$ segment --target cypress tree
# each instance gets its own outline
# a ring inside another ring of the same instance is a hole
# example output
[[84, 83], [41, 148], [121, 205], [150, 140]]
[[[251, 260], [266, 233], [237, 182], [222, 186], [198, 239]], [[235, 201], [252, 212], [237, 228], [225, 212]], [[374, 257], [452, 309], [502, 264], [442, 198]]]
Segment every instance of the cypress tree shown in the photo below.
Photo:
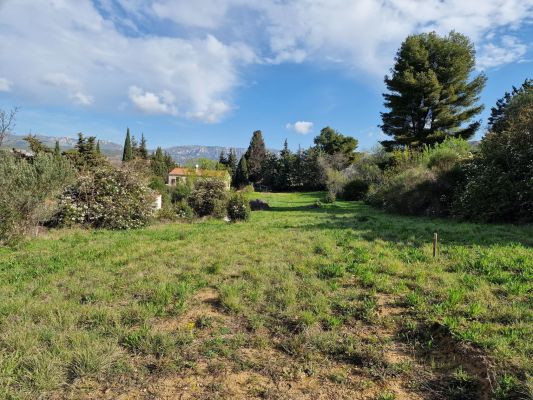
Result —
[[154, 175], [158, 176], [166, 180], [168, 172], [167, 167], [163, 153], [161, 147], [158, 147], [152, 157], [151, 162], [151, 168]]
[[147, 143], [143, 133], [142, 132], [141, 139], [138, 151], [139, 157], [144, 160], [148, 160], [148, 156]]
[[56, 158], [60, 158], [61, 156], [61, 152], [59, 142], [57, 139], [55, 142], [54, 155]]
[[253, 134], [247, 151], [245, 155], [249, 176], [249, 180], [254, 183], [260, 182], [261, 178], [262, 165], [266, 157], [266, 149], [261, 130], [256, 130]]
[[475, 47], [466, 36], [453, 32], [443, 38], [433, 32], [408, 36], [397, 52], [395, 65], [391, 70], [391, 76], [385, 76], [385, 83], [389, 92], [383, 94], [385, 100], [384, 106], [390, 110], [382, 114], [382, 131], [394, 139], [381, 142], [384, 147], [389, 150], [396, 148], [411, 147], [416, 148], [442, 142], [447, 137], [471, 138], [480, 126], [480, 121], [468, 122], [483, 110], [483, 106], [477, 105], [480, 93], [486, 82], [486, 76], [481, 74], [469, 80], [475, 68]]
[[219, 164], [224, 165], [222, 166], [227, 166], [227, 159], [224, 150], [222, 150], [219, 155], [219, 161], [218, 159]]
[[96, 144], [96, 154], [100, 156], [101, 154], [100, 143], [99, 139]]
[[236, 149], [230, 149], [227, 159], [227, 167], [229, 174], [233, 177], [237, 169], [237, 156], [235, 150]]
[[131, 161], [133, 158], [133, 151], [129, 128], [127, 128], [127, 132], [125, 140], [123, 154], [122, 161], [124, 162]]
[[249, 183], [249, 175], [246, 157], [243, 155], [240, 160], [235, 173], [234, 182], [234, 186], [238, 188], [241, 188], [245, 186]]

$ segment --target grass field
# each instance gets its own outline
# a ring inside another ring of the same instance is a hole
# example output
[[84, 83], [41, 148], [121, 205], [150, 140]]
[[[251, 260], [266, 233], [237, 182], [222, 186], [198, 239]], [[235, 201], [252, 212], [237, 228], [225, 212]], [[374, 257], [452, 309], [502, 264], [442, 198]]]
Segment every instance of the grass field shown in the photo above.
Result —
[[[319, 208], [310, 207], [322, 193], [300, 194], [251, 194], [270, 201], [271, 211], [254, 212], [249, 223], [228, 224], [220, 221], [159, 225], [142, 230], [123, 232], [73, 230], [53, 231], [12, 248], [0, 248], [0, 399], [64, 398], [73, 399], [237, 398], [436, 399], [531, 398], [533, 389], [533, 295], [533, 227], [464, 224], [448, 221], [386, 215], [357, 202], [339, 202]], [[438, 258], [432, 258], [432, 233], [439, 232], [440, 248]]]

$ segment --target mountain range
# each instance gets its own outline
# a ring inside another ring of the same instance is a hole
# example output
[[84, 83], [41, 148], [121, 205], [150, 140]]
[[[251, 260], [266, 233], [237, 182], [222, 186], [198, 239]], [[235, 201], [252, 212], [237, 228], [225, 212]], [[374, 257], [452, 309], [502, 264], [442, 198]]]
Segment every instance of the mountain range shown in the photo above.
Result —
[[[177, 163], [182, 164], [189, 160], [201, 158], [206, 158], [218, 161], [221, 150], [227, 154], [230, 150], [230, 147], [216, 146], [192, 145], [184, 145], [182, 146], [173, 146], [168, 148], [164, 148], [163, 151], [168, 152]], [[58, 140], [61, 150], [68, 150], [74, 148], [77, 142], [77, 138], [67, 137], [59, 137], [36, 135], [37, 138], [45, 145], [53, 148]], [[105, 140], [100, 140], [100, 148], [103, 154], [112, 159], [119, 160], [122, 156], [123, 146], [114, 142]], [[3, 142], [2, 147], [21, 149], [28, 149], [28, 143], [23, 140], [23, 136], [15, 135], [7, 135]], [[235, 148], [238, 159], [247, 150], [244, 148]]]

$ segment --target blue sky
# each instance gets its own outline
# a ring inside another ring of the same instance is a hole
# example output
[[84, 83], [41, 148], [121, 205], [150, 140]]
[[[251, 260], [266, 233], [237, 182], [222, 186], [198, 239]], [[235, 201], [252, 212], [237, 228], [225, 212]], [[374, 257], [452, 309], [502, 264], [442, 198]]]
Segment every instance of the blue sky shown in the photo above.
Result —
[[378, 128], [382, 107], [383, 77], [392, 64], [396, 49], [408, 34], [435, 30], [443, 35], [453, 29], [468, 35], [476, 44], [478, 71], [487, 73], [488, 81], [481, 100], [487, 107], [481, 117], [485, 123], [489, 109], [505, 91], [533, 76], [533, 0], [386, 0], [276, 0], [256, 2], [235, 0], [0, 0], [0, 108], [20, 107], [15, 132], [19, 134], [34, 133], [56, 136], [74, 136], [78, 131], [121, 143], [127, 126], [137, 135], [144, 131], [150, 147], [195, 144], [246, 147], [253, 131], [261, 128], [269, 147], [279, 149], [286, 137], [293, 148], [309, 146], [321, 128], [328, 125], [357, 138], [362, 149], [369, 149], [383, 137]]

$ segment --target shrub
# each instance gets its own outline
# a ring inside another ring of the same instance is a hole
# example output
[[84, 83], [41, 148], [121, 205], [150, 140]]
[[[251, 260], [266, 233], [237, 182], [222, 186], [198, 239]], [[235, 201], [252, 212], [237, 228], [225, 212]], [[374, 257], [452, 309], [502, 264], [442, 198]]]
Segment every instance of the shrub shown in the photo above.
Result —
[[269, 204], [265, 201], [260, 199], [250, 200], [249, 204], [252, 211], [257, 211], [266, 210], [270, 209], [270, 208]]
[[138, 228], [147, 224], [153, 213], [153, 192], [138, 181], [135, 175], [115, 169], [103, 168], [95, 171], [91, 174], [80, 175], [76, 184], [67, 189], [61, 198], [59, 212], [56, 219], [60, 225], [80, 224], [97, 228], [120, 229]]
[[47, 220], [55, 211], [57, 204], [55, 197], [63, 191], [64, 187], [71, 183], [75, 173], [74, 169], [66, 159], [43, 153], [37, 155], [31, 160], [19, 159], [9, 153], [0, 150], [0, 241], [8, 241], [29, 232], [33, 228]]
[[398, 151], [394, 153], [394, 166], [387, 170], [379, 183], [370, 185], [366, 200], [371, 204], [393, 212], [412, 215], [443, 216], [450, 215], [452, 206], [457, 196], [464, 184], [464, 165], [471, 157], [468, 143], [461, 139], [449, 139], [432, 147], [425, 147], [421, 153], [410, 150]]
[[172, 203], [177, 203], [187, 199], [187, 198], [190, 194], [192, 190], [192, 185], [188, 183], [182, 183], [180, 182], [170, 189], [171, 195], [170, 193]]
[[362, 200], [366, 195], [369, 189], [370, 183], [361, 178], [357, 178], [350, 181], [344, 186], [342, 194], [342, 198], [346, 200]]
[[505, 119], [500, 124], [502, 128], [501, 132], [489, 132], [481, 141], [479, 154], [468, 166], [466, 173], [466, 186], [454, 205], [454, 213], [463, 218], [489, 222], [533, 222], [533, 90], [529, 90], [514, 97], [507, 107], [505, 114]]
[[234, 193], [230, 198], [227, 205], [227, 214], [232, 221], [243, 220], [248, 220], [250, 216], [251, 211], [250, 206], [247, 200], [243, 194], [239, 193]]
[[225, 214], [227, 194], [226, 186], [223, 181], [216, 179], [203, 179], [195, 182], [194, 187], [187, 199], [188, 203], [199, 217], [204, 216], [220, 214], [223, 209]]
[[332, 191], [328, 191], [325, 196], [324, 201], [326, 203], [334, 203], [336, 200], [336, 193]]
[[182, 219], [189, 220], [193, 219], [195, 215], [194, 211], [191, 207], [185, 200], [181, 200], [181, 201], [175, 204], [175, 213], [178, 218]]

